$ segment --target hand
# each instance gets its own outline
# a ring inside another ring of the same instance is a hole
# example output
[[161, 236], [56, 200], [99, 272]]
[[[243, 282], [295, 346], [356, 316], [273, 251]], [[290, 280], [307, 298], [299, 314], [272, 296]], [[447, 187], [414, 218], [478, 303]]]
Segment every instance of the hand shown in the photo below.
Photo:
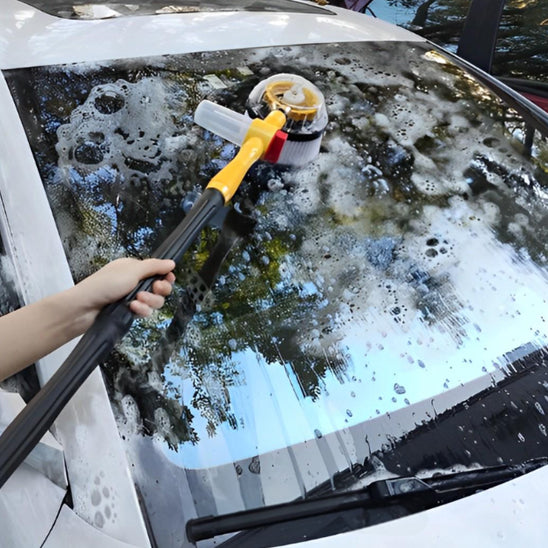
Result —
[[174, 260], [148, 259], [143, 260], [124, 258], [113, 261], [82, 281], [73, 288], [86, 311], [86, 324], [90, 325], [103, 307], [122, 298], [132, 291], [141, 280], [154, 276], [164, 276], [164, 278], [153, 282], [152, 291], [140, 291], [130, 305], [130, 310], [135, 314], [142, 317], [149, 316], [154, 310], [163, 306], [165, 299], [171, 292], [175, 277], [172, 271], [175, 266]]
[[142, 261], [134, 259], [120, 259], [110, 263], [95, 273], [69, 289], [52, 295], [0, 317], [0, 346], [4, 354], [0, 362], [0, 380], [6, 378], [39, 359], [73, 338], [82, 334], [89, 328], [103, 307], [124, 297], [132, 291], [142, 279], [154, 276], [165, 276], [153, 283], [151, 292], [139, 292], [130, 305], [132, 312], [140, 316], [147, 316], [164, 304], [165, 297], [170, 294], [175, 277], [172, 271], [176, 264], [171, 260], [148, 259]]

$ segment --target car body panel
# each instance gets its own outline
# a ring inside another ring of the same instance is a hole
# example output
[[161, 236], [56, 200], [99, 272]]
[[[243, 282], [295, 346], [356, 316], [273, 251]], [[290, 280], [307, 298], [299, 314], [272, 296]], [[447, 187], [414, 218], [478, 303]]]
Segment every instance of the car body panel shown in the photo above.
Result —
[[[11, 137], [0, 141], [0, 154], [11, 161], [3, 164], [0, 179], [0, 190], [3, 200], [4, 221], [2, 228], [2, 238], [13, 261], [23, 302], [29, 303], [72, 286], [73, 282], [59, 237], [27, 139], [20, 125], [13, 101], [2, 76], [0, 80], [0, 100], [4, 106], [0, 124], [3, 134]], [[148, 537], [122, 447], [118, 440], [117, 431], [100, 372], [96, 370], [63, 411], [55, 424], [56, 437], [63, 446], [75, 507], [79, 515], [93, 524], [101, 511], [92, 503], [92, 495], [97, 489], [97, 481], [106, 489], [114, 491], [120, 506], [116, 520], [104, 520], [104, 531], [108, 534], [139, 546], [148, 546]], [[42, 383], [46, 381], [69, 354], [75, 340], [43, 358], [37, 365], [37, 371]], [[103, 445], [105, 439], [111, 440], [107, 451]], [[19, 205], [24, 202], [24, 211]]]
[[312, 22], [308, 14], [232, 12], [183, 14], [164, 16], [144, 16], [94, 21], [83, 21], [62, 19], [44, 13], [16, 0], [7, 0], [0, 21], [0, 34], [11, 38], [0, 42], [0, 65], [2, 69], [20, 67], [148, 56], [251, 47], [266, 45], [284, 45], [335, 41], [378, 40], [424, 41], [419, 36], [380, 21], [340, 9], [335, 17], [327, 9], [325, 15], [314, 15]]

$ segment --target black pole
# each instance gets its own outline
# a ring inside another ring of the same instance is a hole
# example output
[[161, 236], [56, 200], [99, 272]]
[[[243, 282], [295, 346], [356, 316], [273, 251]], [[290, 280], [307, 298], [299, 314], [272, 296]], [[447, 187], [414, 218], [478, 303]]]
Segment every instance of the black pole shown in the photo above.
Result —
[[[155, 278], [145, 279], [125, 298], [104, 308], [65, 361], [50, 379], [18, 415], [0, 436], [0, 489], [47, 431], [70, 399], [99, 363], [106, 358], [114, 346], [127, 332], [135, 319], [128, 306], [138, 292], [149, 289]], [[178, 262], [208, 222], [224, 204], [223, 194], [214, 189], [206, 189], [183, 220], [152, 255], [153, 257], [171, 259]]]

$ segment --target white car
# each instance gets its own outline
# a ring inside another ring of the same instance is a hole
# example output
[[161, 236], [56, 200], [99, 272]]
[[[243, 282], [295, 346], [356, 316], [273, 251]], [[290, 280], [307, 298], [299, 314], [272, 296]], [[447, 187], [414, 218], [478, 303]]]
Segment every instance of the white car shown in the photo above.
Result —
[[[207, 226], [179, 264], [175, 296], [154, 318], [138, 321], [68, 403], [49, 432], [0, 489], [1, 544], [12, 547], [236, 546], [323, 545], [544, 545], [548, 443], [547, 307], [548, 291], [548, 116], [538, 107], [477, 68], [416, 35], [369, 16], [297, 0], [197, 2], [182, 0], [119, 3], [75, 0], [4, 0], [0, 16], [0, 169], [2, 312], [66, 288], [118, 255], [149, 256], [190, 209], [209, 180], [236, 155], [239, 147], [195, 123], [194, 114], [203, 99], [255, 117], [249, 95], [268, 78], [291, 75], [306, 79], [323, 97], [327, 119], [319, 149], [310, 161], [254, 164], [232, 201]], [[8, 381], [0, 398], [0, 419], [6, 427], [23, 405], [16, 388], [28, 399], [50, 378], [73, 349], [73, 343], [49, 355], [16, 379]]]

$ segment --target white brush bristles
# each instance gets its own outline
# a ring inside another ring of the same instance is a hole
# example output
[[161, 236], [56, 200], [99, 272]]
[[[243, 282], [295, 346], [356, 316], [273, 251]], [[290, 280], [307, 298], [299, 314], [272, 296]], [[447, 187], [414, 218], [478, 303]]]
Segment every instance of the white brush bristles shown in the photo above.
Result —
[[285, 143], [277, 163], [283, 165], [298, 166], [302, 166], [310, 162], [315, 159], [319, 152], [322, 139], [322, 134], [315, 139], [308, 141], [293, 141], [289, 137]]

